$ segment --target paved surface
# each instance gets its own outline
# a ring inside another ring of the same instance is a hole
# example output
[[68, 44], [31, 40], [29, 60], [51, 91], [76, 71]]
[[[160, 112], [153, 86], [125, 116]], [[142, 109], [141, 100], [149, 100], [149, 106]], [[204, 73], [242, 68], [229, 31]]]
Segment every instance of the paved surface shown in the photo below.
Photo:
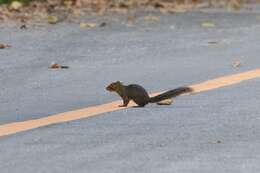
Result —
[[[80, 29], [78, 25], [65, 23], [41, 28], [32, 28], [22, 31], [12, 26], [0, 25], [0, 35], [1, 41], [12, 45], [11, 49], [0, 50], [0, 84], [0, 124], [43, 117], [56, 113], [108, 102], [119, 98], [114, 94], [107, 93], [104, 88], [110, 81], [121, 80], [127, 83], [137, 83], [142, 85], [150, 91], [155, 91], [168, 89], [183, 85], [196, 83], [221, 76], [259, 68], [259, 37], [260, 21], [255, 17], [260, 15], [260, 10], [255, 9], [251, 11], [229, 12], [210, 10], [178, 14], [171, 16], [162, 16], [160, 22], [150, 22], [143, 20], [143, 14], [139, 16], [134, 26], [128, 26], [124, 25], [126, 17], [111, 16], [104, 19], [88, 19], [99, 22], [107, 21], [109, 26], [90, 30]], [[67, 123], [49, 126], [0, 139], [0, 173], [15, 172], [150, 172], [252, 172], [258, 173], [260, 169], [259, 102], [259, 78], [233, 86], [223, 88], [191, 96], [179, 97], [173, 105], [169, 106], [150, 105], [141, 109], [129, 109], [105, 114], [91, 118]], [[72, 67], [67, 70], [51, 70], [46, 67], [53, 61]], [[202, 28], [199, 23], [210, 20], [217, 25], [213, 28]], [[238, 59], [242, 64], [239, 68], [235, 68], [230, 65]], [[209, 41], [218, 41], [220, 44], [212, 45], [208, 44]]]

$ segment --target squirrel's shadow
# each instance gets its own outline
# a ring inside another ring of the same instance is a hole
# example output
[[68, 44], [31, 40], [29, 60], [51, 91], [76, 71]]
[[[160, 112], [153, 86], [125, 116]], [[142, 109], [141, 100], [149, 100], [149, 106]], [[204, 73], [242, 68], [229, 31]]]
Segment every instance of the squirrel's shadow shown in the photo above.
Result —
[[180, 109], [185, 108], [191, 108], [191, 106], [177, 106], [165, 105], [162, 105], [158, 106], [148, 106], [144, 107], [140, 106], [131, 106], [127, 108], [136, 108], [134, 109], [139, 108], [143, 108], [156, 109], [160, 108], [160, 109], [164, 108], [162, 109], [173, 109], [182, 108]]

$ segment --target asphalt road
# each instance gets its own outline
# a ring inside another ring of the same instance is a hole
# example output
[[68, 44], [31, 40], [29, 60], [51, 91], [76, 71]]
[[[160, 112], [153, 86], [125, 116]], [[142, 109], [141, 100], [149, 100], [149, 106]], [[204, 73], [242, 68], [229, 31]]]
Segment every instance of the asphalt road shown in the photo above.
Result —
[[[260, 37], [258, 37], [260, 26], [260, 7], [252, 10], [243, 10], [239, 12], [226, 12], [222, 10], [207, 10], [162, 16], [159, 21], [147, 21], [142, 18], [147, 14], [138, 15], [136, 23], [132, 26], [126, 25], [126, 16], [108, 16], [104, 18], [87, 17], [83, 20], [100, 23], [104, 21], [109, 24], [103, 28], [81, 29], [77, 24], [63, 23], [52, 26], [34, 27], [24, 30], [12, 25], [0, 24], [0, 41], [12, 45], [9, 49], [0, 50], [0, 124], [39, 118], [57, 113], [109, 102], [118, 99], [117, 95], [106, 92], [105, 86], [116, 79], [127, 83], [137, 83], [142, 85], [149, 91], [159, 91], [196, 83], [218, 77], [258, 68], [260, 63], [259, 54]], [[76, 121], [49, 126], [0, 138], [0, 173], [19, 172], [33, 173], [44, 172], [112, 172], [153, 172], [200, 173], [213, 172], [260, 173], [260, 150], [259, 85], [260, 79], [254, 79], [243, 83], [190, 96], [183, 96], [176, 99], [173, 105], [167, 106], [149, 105], [145, 108], [126, 109]], [[54, 61], [71, 67], [69, 69], [59, 70], [48, 69], [48, 65]], [[215, 23], [215, 27], [211, 28], [201, 27], [201, 23], [208, 21]], [[234, 68], [232, 64], [239, 61], [242, 65]], [[218, 44], [208, 44], [215, 40]]]

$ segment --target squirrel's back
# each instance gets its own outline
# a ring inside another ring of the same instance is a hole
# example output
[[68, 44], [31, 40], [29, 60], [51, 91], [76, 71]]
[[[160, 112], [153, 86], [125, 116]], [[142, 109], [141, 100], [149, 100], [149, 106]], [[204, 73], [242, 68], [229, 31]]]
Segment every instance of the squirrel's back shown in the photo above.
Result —
[[131, 99], [137, 104], [141, 106], [143, 106], [149, 103], [150, 99], [150, 98], [147, 92], [142, 86], [135, 84], [131, 84], [126, 86], [127, 90], [126, 88], [127, 95], [129, 98], [130, 99]]

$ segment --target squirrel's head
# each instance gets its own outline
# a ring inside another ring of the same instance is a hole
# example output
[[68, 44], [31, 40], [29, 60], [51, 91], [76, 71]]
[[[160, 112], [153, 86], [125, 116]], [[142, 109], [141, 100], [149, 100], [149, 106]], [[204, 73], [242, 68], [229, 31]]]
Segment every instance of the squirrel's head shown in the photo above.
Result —
[[106, 90], [113, 92], [111, 91], [118, 91], [123, 84], [121, 83], [123, 82], [117, 81], [115, 82], [114, 82], [110, 84], [106, 87]]

